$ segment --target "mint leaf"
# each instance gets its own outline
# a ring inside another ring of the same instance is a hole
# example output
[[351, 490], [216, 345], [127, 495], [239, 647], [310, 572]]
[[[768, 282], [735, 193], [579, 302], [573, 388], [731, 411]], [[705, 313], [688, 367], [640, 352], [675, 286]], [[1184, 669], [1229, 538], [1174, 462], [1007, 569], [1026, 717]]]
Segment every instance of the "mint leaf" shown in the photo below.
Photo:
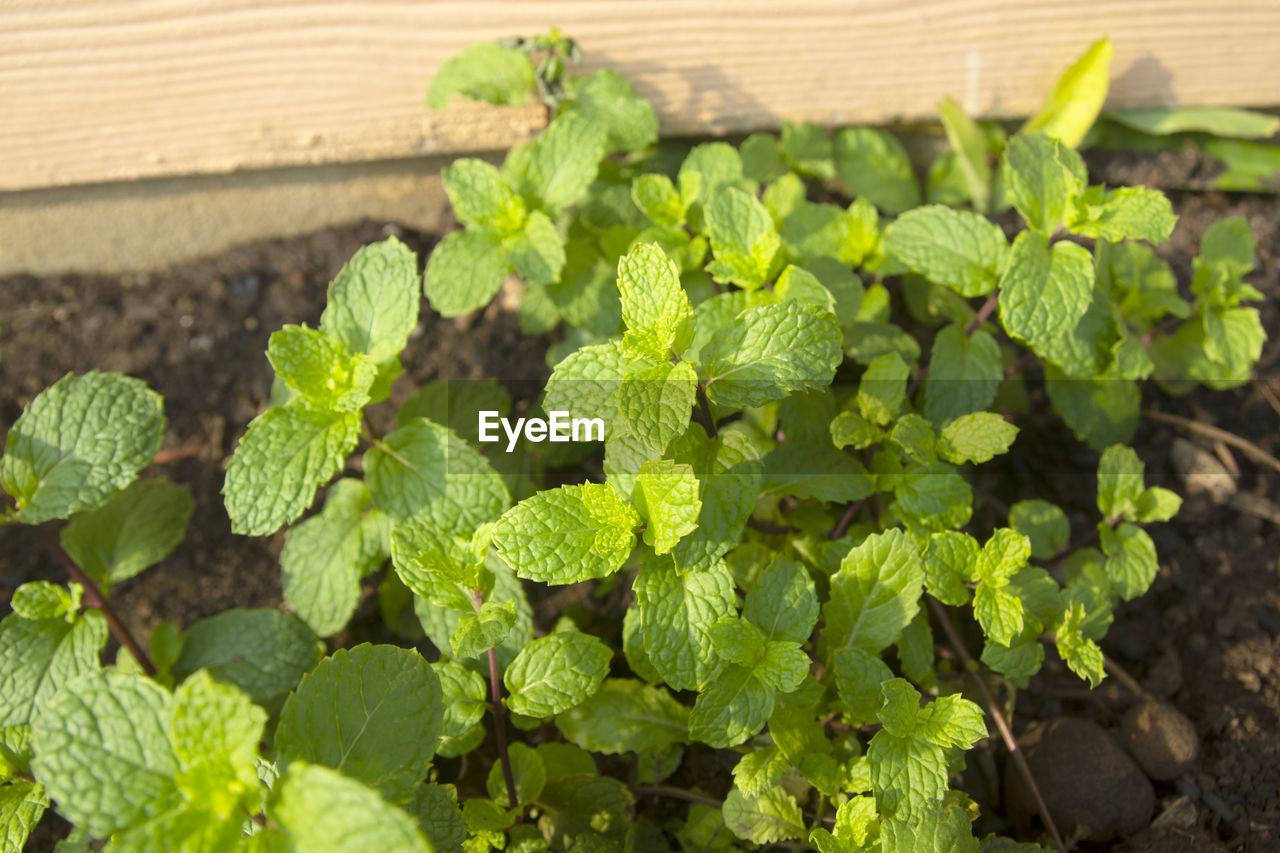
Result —
[[861, 648], [873, 654], [894, 643], [918, 610], [924, 582], [924, 567], [918, 549], [899, 528], [873, 534], [847, 553], [841, 562], [839, 571], [831, 578], [830, 598], [823, 608], [827, 639], [832, 650], [844, 647]]
[[1045, 368], [1045, 387], [1053, 407], [1075, 435], [1095, 450], [1100, 451], [1113, 444], [1131, 441], [1136, 430], [1141, 402], [1141, 392], [1136, 382], [1112, 378], [1092, 380], [1070, 377], [1052, 363], [1046, 363]]
[[888, 353], [874, 359], [869, 363], [860, 380], [856, 398], [859, 409], [867, 420], [882, 427], [888, 425], [896, 416], [906, 402], [906, 383], [910, 373], [910, 368], [897, 353]]
[[484, 523], [493, 520], [510, 505], [510, 496], [502, 479], [478, 452], [443, 426], [424, 419], [416, 419], [401, 426], [378, 442], [364, 456], [365, 476], [375, 507], [400, 523], [423, 514], [445, 528], [467, 533]]
[[474, 607], [472, 594], [475, 590], [487, 595], [492, 584], [483, 568], [488, 547], [489, 527], [481, 528], [469, 542], [442, 528], [429, 518], [415, 518], [408, 523], [395, 528], [391, 535], [391, 554], [396, 573], [405, 585], [417, 595], [433, 604], [462, 612], [471, 612]]
[[868, 200], [885, 213], [900, 214], [920, 204], [919, 185], [907, 153], [895, 136], [886, 130], [870, 127], [844, 128], [835, 135], [833, 153], [836, 172], [840, 181], [851, 194]]
[[528, 101], [534, 90], [534, 68], [528, 56], [517, 49], [488, 42], [471, 45], [436, 69], [426, 101], [431, 110], [444, 110], [457, 95], [496, 105], [518, 105]]
[[550, 285], [559, 282], [566, 260], [565, 244], [555, 225], [544, 211], [533, 211], [525, 222], [522, 229], [505, 240], [503, 246], [508, 261], [517, 273], [530, 285]]
[[885, 237], [888, 251], [914, 271], [923, 275], [934, 283], [950, 287], [963, 297], [985, 296], [994, 288], [1005, 267], [1009, 252], [1007, 242], [1001, 229], [981, 215], [938, 205], [928, 205], [905, 212], [886, 230]]
[[1106, 98], [1109, 82], [1109, 69], [1114, 49], [1109, 39], [1104, 38], [1093, 44], [1084, 55], [1059, 78], [1042, 108], [1025, 123], [1021, 132], [1028, 133], [1038, 130], [1072, 148], [1078, 147], [1093, 124]]
[[16, 502], [18, 520], [32, 525], [103, 506], [147, 467], [160, 448], [164, 424], [161, 398], [140, 380], [118, 374], [91, 372], [79, 377], [69, 374], [34, 397], [8, 433], [0, 466], [0, 484]]
[[711, 628], [721, 617], [733, 615], [735, 606], [732, 575], [721, 562], [702, 571], [679, 573], [670, 558], [654, 558], [643, 561], [633, 584], [642, 621], [640, 631], [648, 662], [673, 689], [701, 689], [715, 680], [721, 671], [721, 665], [713, 650]]
[[416, 817], [432, 850], [460, 849], [466, 839], [466, 827], [457, 800], [457, 794], [454, 786], [427, 782], [416, 789], [413, 800], [404, 806], [405, 810]]
[[876, 722], [883, 703], [881, 685], [893, 679], [893, 674], [886, 663], [877, 655], [858, 648], [839, 648], [833, 656], [833, 666], [837, 691], [845, 717], [855, 725]]
[[775, 745], [744, 754], [733, 768], [734, 785], [746, 798], [754, 798], [775, 787], [789, 767], [789, 762]]
[[1113, 587], [1123, 600], [1129, 601], [1145, 593], [1157, 574], [1159, 567], [1154, 543], [1145, 531], [1133, 524], [1123, 523], [1113, 530], [1104, 523], [1099, 526], [1102, 549], [1107, 558], [1105, 571]]
[[504, 278], [511, 270], [511, 264], [498, 237], [485, 231], [469, 230], [450, 233], [438, 243], [428, 259], [424, 279], [424, 293], [432, 308], [445, 317], [453, 317], [471, 313], [487, 305], [500, 288]]
[[511, 410], [511, 399], [505, 388], [493, 378], [475, 381], [433, 381], [418, 387], [410, 397], [401, 404], [396, 417], [396, 426], [402, 426], [420, 417], [436, 422], [474, 445], [478, 444], [478, 413], [483, 410], [496, 411], [503, 417]]
[[699, 485], [691, 465], [674, 463], [668, 460], [656, 460], [644, 464], [636, 478], [636, 485], [632, 496], [635, 507], [646, 524], [642, 539], [658, 554], [668, 553], [683, 537], [695, 530], [702, 503], [699, 493]]
[[366, 356], [351, 353], [342, 342], [320, 331], [301, 326], [287, 325], [270, 336], [267, 355], [279, 379], [317, 408], [349, 412], [360, 411], [370, 400], [370, 391], [377, 373], [377, 366]]
[[676, 364], [656, 364], [632, 374], [621, 382], [618, 393], [618, 419], [614, 426], [614, 439], [624, 437], [636, 441], [643, 450], [647, 458], [662, 456], [673, 440], [688, 426], [695, 399], [697, 383], [696, 371], [689, 362], [683, 361]]
[[[381, 791], [390, 800], [403, 800], [425, 775], [434, 753], [443, 715], [441, 683], [429, 664], [417, 652], [394, 647], [363, 644], [350, 650], [340, 649], [307, 674], [283, 706], [275, 736], [275, 748], [287, 762], [303, 761], [328, 766]], [[405, 731], [416, 732], [412, 738], [402, 736]]]
[[671, 553], [676, 565], [682, 572], [696, 572], [713, 565], [740, 540], [742, 532], [754, 506], [761, 483], [761, 467], [759, 452], [745, 436], [739, 433], [727, 432], [709, 440], [701, 425], [690, 425], [684, 436], [671, 444], [671, 456], [678, 462], [691, 464], [699, 482], [702, 505], [696, 529], [677, 544]]
[[135, 482], [101, 508], [76, 514], [59, 534], [62, 546], [85, 572], [99, 581], [117, 582], [134, 576], [159, 562], [177, 547], [185, 535], [194, 504], [188, 490], [161, 478]]
[[1181, 497], [1169, 490], [1158, 487], [1152, 487], [1144, 490], [1139, 496], [1134, 508], [1134, 519], [1139, 522], [1167, 521], [1176, 515], [1180, 508], [1182, 501]]
[[575, 631], [560, 631], [537, 640], [524, 648], [504, 673], [504, 682], [509, 692], [508, 704], [514, 712], [532, 717], [547, 718], [563, 712], [583, 701], [598, 689], [607, 674], [612, 653], [598, 638]]
[[46, 581], [34, 581], [22, 584], [13, 592], [10, 605], [14, 613], [25, 620], [63, 619], [68, 622], [74, 622], [81, 605], [83, 588], [76, 584], [71, 589]]
[[608, 132], [606, 150], [638, 151], [656, 143], [658, 135], [658, 120], [652, 104], [648, 100], [637, 95], [631, 84], [625, 77], [610, 69], [600, 69], [585, 77], [568, 79], [567, 97], [562, 108], [584, 116], [594, 124], [604, 126]]
[[855, 449], [861, 450], [881, 441], [883, 435], [881, 430], [860, 414], [852, 411], [845, 411], [836, 416], [830, 423], [829, 430], [833, 444], [840, 450], [851, 446]]
[[1168, 107], [1162, 108], [1131, 109], [1107, 112], [1104, 117], [1145, 134], [1157, 136], [1199, 131], [1222, 137], [1263, 139], [1274, 135], [1280, 128], [1280, 118], [1260, 112], [1229, 107]]
[[707, 231], [715, 258], [706, 268], [716, 279], [750, 289], [761, 287], [771, 276], [773, 263], [781, 244], [772, 218], [758, 199], [738, 188], [728, 187], [716, 194], [706, 208]]
[[987, 583], [981, 583], [974, 594], [973, 610], [975, 616], [987, 637], [999, 644], [1007, 646], [1023, 631], [1023, 612], [1021, 600], [1003, 588]]
[[1121, 445], [1113, 445], [1102, 452], [1098, 467], [1097, 507], [1105, 518], [1131, 518], [1143, 493], [1145, 465], [1132, 448]]
[[388, 853], [429, 853], [431, 848], [413, 818], [400, 809], [387, 803], [373, 788], [326, 767], [295, 761], [280, 781], [268, 814], [287, 835], [293, 849], [330, 853], [354, 850], [376, 850]]
[[832, 313], [811, 305], [789, 301], [783, 303], [750, 307], [740, 313], [734, 323], [715, 334], [702, 353], [706, 393], [713, 402], [729, 408], [746, 408], [779, 399], [794, 391], [824, 388], [829, 384], [842, 358], [840, 330]]
[[518, 619], [515, 602], [511, 600], [499, 601], [485, 601], [477, 611], [463, 612], [459, 617], [457, 626], [451, 634], [450, 645], [454, 654], [461, 659], [476, 658], [502, 643], [510, 634]]
[[503, 180], [496, 167], [485, 161], [472, 158], [459, 158], [442, 171], [443, 184], [458, 221], [470, 228], [477, 228], [491, 231], [504, 238], [518, 233], [524, 227], [527, 212], [523, 201]]
[[1073, 199], [1083, 191], [1087, 181], [1087, 172], [1083, 161], [1077, 153], [1057, 140], [1040, 134], [1019, 134], [1011, 139], [1005, 151], [1002, 174], [1006, 190], [1015, 207], [1032, 230], [1050, 236], [1056, 231], [1071, 207]]
[[1126, 239], [1138, 239], [1160, 244], [1168, 240], [1178, 219], [1168, 199], [1161, 191], [1140, 187], [1123, 187], [1113, 190], [1095, 186], [1076, 201], [1075, 211], [1069, 226], [1072, 231], [1083, 236], [1117, 242]]
[[231, 459], [222, 491], [234, 532], [251, 536], [269, 534], [299, 517], [313, 501], [316, 489], [335, 475], [357, 442], [360, 426], [360, 412], [343, 412], [310, 408], [298, 400], [285, 406], [270, 408], [252, 421]]
[[577, 417], [605, 419], [607, 425], [615, 417], [619, 403], [619, 393], [623, 380], [636, 374], [644, 365], [625, 355], [620, 341], [582, 347], [556, 364], [547, 383], [543, 406], [546, 411], [570, 411]]
[[440, 742], [436, 754], [446, 757], [455, 757], [470, 751], [483, 739], [484, 733], [479, 724], [485, 713], [489, 687], [479, 673], [454, 660], [444, 659], [430, 665], [440, 681], [445, 706], [440, 729]]
[[[487, 650], [488, 635], [498, 635], [495, 653], [500, 669], [508, 665], [522, 647], [533, 639], [532, 612], [520, 581], [503, 561], [494, 556], [486, 561], [485, 576], [492, 575], [492, 589], [485, 592], [485, 603], [489, 605], [485, 621], [478, 619], [473, 600], [469, 600], [465, 609], [439, 605], [420, 597], [413, 597], [414, 611], [427, 637], [446, 655], [463, 658], [462, 651], [468, 651], [473, 656]], [[454, 636], [471, 646], [461, 651], [454, 646]], [[468, 613], [467, 626], [461, 637], [458, 631]]]
[[[523, 805], [529, 804], [540, 796], [546, 783], [546, 771], [539, 753], [524, 743], [518, 742], [510, 745], [509, 757], [512, 767], [516, 790], [517, 802]], [[507, 794], [503, 770], [499, 762], [494, 762], [488, 774], [486, 788], [489, 795], [494, 801], [505, 800]]]
[[685, 201], [669, 177], [662, 174], [647, 173], [635, 177], [631, 187], [631, 197], [637, 208], [654, 223], [665, 226], [678, 226], [683, 224], [686, 212]]
[[101, 838], [156, 816], [178, 805], [180, 795], [174, 781], [179, 765], [170, 740], [170, 695], [162, 688], [142, 676], [105, 672], [88, 674], [65, 685], [33, 721], [32, 734], [36, 754], [31, 767], [63, 815]]
[[819, 609], [814, 583], [807, 570], [800, 564], [778, 556], [760, 572], [746, 597], [742, 616], [761, 630], [767, 640], [793, 641], [802, 643], [808, 640], [817, 621]]
[[1099, 647], [1090, 639], [1085, 636], [1082, 630], [1085, 617], [1083, 605], [1078, 602], [1072, 602], [1068, 607], [1056, 632], [1059, 653], [1072, 671], [1089, 682], [1091, 687], [1097, 687], [1105, 676], [1105, 659]]
[[499, 555], [522, 577], [547, 583], [566, 584], [608, 575], [619, 569], [634, 545], [634, 529], [640, 523], [637, 514], [608, 484], [585, 483], [540, 492], [514, 506], [498, 519], [493, 532], [493, 543]]
[[370, 492], [361, 481], [341, 478], [331, 486], [322, 512], [287, 531], [280, 559], [284, 599], [289, 606], [318, 636], [328, 636], [344, 628], [355, 610], [360, 594], [360, 579], [378, 568], [389, 556], [390, 519], [373, 508]]
[[991, 334], [979, 328], [968, 336], [960, 324], [952, 324], [941, 330], [935, 338], [930, 358], [929, 373], [924, 382], [923, 414], [934, 424], [940, 424], [961, 416], [986, 409], [995, 399], [1003, 374], [999, 345]]
[[987, 213], [991, 206], [992, 181], [991, 166], [988, 159], [989, 149], [988, 139], [982, 128], [969, 116], [958, 102], [949, 97], [939, 102], [937, 107], [947, 139], [954, 154], [953, 164], [958, 177], [962, 179], [968, 196], [976, 210]]
[[692, 337], [692, 310], [687, 295], [680, 283], [679, 272], [657, 244], [636, 245], [618, 262], [617, 282], [621, 297], [623, 318], [627, 328], [623, 343], [624, 351], [633, 356], [658, 361], [667, 361], [673, 349], [677, 355]]
[[758, 845], [762, 845], [806, 837], [805, 823], [799, 807], [791, 795], [779, 788], [764, 792], [757, 797], [748, 797], [736, 787], [731, 789], [724, 802], [723, 811], [725, 826], [737, 837]]
[[27, 619], [15, 613], [0, 620], [0, 703], [0, 726], [22, 726], [32, 722], [40, 715], [41, 709], [69, 683], [78, 676], [99, 669], [99, 655], [107, 640], [107, 623], [99, 611], [89, 611], [71, 623], [61, 616], [47, 619]]
[[689, 715], [689, 739], [706, 743], [716, 748], [725, 748], [739, 744], [758, 732], [773, 711], [775, 691], [750, 669], [731, 663], [698, 697]]
[[666, 691], [630, 679], [606, 679], [597, 692], [579, 705], [557, 716], [556, 725], [569, 741], [587, 750], [609, 754], [628, 752], [655, 752], [688, 739], [687, 710]]
[[[504, 175], [528, 202], [536, 204], [550, 216], [554, 217], [566, 208], [582, 202], [596, 177], [598, 166], [605, 154], [607, 129], [587, 116], [570, 111], [555, 118], [537, 139], [526, 147], [512, 152], [503, 168]], [[511, 174], [518, 164], [518, 172]]]
[[377, 365], [383, 365], [394, 359], [407, 344], [408, 336], [417, 324], [420, 299], [418, 265], [415, 253], [393, 237], [361, 248], [347, 263], [329, 285], [326, 306], [321, 318], [321, 331], [342, 341], [351, 352], [365, 355]]
[[766, 494], [777, 497], [788, 495], [803, 499], [814, 498], [825, 501], [844, 503], [868, 497], [874, 490], [873, 481], [863, 466], [850, 455], [825, 446], [787, 441], [773, 448], [765, 458], [761, 489]]
[[1009, 523], [1012, 528], [1028, 538], [1031, 544], [1031, 556], [1038, 560], [1047, 560], [1067, 546], [1070, 535], [1069, 521], [1062, 509], [1046, 501], [1037, 499], [1016, 502], [1010, 509]]
[[1044, 235], [1024, 231], [1015, 240], [1008, 267], [1000, 281], [999, 307], [1002, 324], [1009, 334], [1046, 358], [1052, 358], [1087, 310], [1093, 293], [1094, 275], [1092, 258], [1084, 248], [1070, 242], [1056, 242], [1050, 247]]
[[42, 786], [34, 782], [19, 779], [0, 787], [0, 844], [5, 850], [22, 851], [30, 834], [38, 823], [49, 803], [49, 799]]
[[997, 414], [989, 412], [978, 412], [961, 416], [942, 427], [937, 446], [938, 455], [955, 464], [969, 463], [980, 464], [1007, 452], [1018, 432], [1018, 428]]
[[252, 610], [232, 609], [196, 622], [185, 633], [180, 657], [173, 667], [174, 675], [181, 678], [205, 668], [213, 677], [241, 688], [256, 702], [267, 705], [294, 688], [305, 673], [312, 669], [323, 654], [323, 645], [297, 617], [274, 610]]
[[952, 530], [932, 534], [924, 556], [925, 580], [928, 591], [940, 601], [951, 606], [960, 606], [968, 602], [969, 594], [966, 583], [977, 579], [978, 561], [980, 550], [975, 540], [966, 534]]

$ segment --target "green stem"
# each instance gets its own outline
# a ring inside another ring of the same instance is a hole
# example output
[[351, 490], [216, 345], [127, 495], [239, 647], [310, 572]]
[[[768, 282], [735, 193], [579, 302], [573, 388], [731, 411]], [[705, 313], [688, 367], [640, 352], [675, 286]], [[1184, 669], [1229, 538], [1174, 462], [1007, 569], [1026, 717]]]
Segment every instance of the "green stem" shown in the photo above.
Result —
[[[513, 809], [518, 806], [517, 790], [509, 755], [503, 699], [501, 693], [501, 685], [495, 649], [491, 647], [488, 652], [491, 699], [495, 723], [495, 736], [509, 801], [509, 807]], [[477, 609], [482, 608], [483, 600], [481, 593], [477, 590], [471, 593]]]

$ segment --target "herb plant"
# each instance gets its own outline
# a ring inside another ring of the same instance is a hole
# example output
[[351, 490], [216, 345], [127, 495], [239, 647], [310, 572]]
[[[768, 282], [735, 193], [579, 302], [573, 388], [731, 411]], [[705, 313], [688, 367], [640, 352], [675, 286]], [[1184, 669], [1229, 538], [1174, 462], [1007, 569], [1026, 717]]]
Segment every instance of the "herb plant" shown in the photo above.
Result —
[[[899, 141], [885, 130], [785, 123], [782, 132], [682, 148], [658, 144], [654, 109], [613, 71], [572, 76], [578, 47], [558, 35], [472, 47], [440, 69], [428, 101], [441, 109], [457, 94], [505, 105], [542, 97], [549, 126], [500, 165], [461, 158], [443, 176], [461, 229], [443, 237], [425, 266], [395, 238], [363, 248], [331, 283], [319, 329], [288, 325], [271, 336], [267, 356], [277, 377], [271, 406], [250, 424], [226, 470], [225, 505], [235, 532], [255, 536], [287, 529], [280, 563], [288, 612], [231, 610], [185, 628], [160, 623], [144, 651], [109, 608], [110, 587], [160, 561], [182, 537], [191, 507], [184, 492], [160, 479], [135, 480], [160, 447], [162, 403], [137, 380], [112, 374], [71, 375], [36, 397], [10, 431], [0, 469], [10, 523], [32, 525], [64, 563], [72, 584], [24, 584], [0, 628], [0, 837], [15, 850], [50, 803], [77, 828], [62, 849], [136, 851], [715, 850], [783, 843], [830, 853], [1041, 849], [972, 833], [973, 802], [950, 783], [1000, 710], [992, 691], [1025, 685], [1052, 651], [1091, 686], [1105, 677], [1101, 642], [1117, 602], [1143, 595], [1159, 567], [1147, 526], [1173, 517], [1180, 498], [1144, 482], [1144, 464], [1130, 447], [1145, 379], [1172, 393], [1244, 383], [1265, 339], [1248, 283], [1255, 247], [1243, 221], [1222, 221], [1206, 233], [1188, 291], [1153, 250], [1176, 225], [1168, 200], [1153, 189], [1092, 187], [1077, 151], [1104, 101], [1109, 44], [1094, 45], [1020, 133], [967, 118], [953, 101], [940, 108], [950, 146], [921, 185]], [[423, 385], [401, 406], [393, 431], [375, 435], [363, 412], [388, 399], [424, 295], [446, 317], [482, 309], [513, 272], [523, 285], [520, 320], [530, 334], [562, 329], [539, 410], [604, 421], [601, 445], [519, 443], [511, 455], [479, 439], [478, 418], [510, 413], [512, 400], [497, 382]], [[975, 529], [970, 472], [1013, 446], [1028, 377], [1042, 374], [1052, 408], [1098, 453], [1096, 528], [1074, 533], [1064, 510], [1042, 499], [1017, 502], [996, 529]], [[380, 593], [387, 622], [413, 639], [418, 623], [440, 658], [386, 644], [327, 651], [324, 641], [351, 621], [366, 577], [390, 562]], [[528, 595], [588, 581], [591, 593], [627, 605], [614, 622], [569, 609], [540, 637]], [[669, 784], [693, 748], [731, 755], [733, 784], [724, 800]], [[687, 810], [659, 825], [636, 808], [651, 796], [688, 801]], [[479, 763], [487, 781], [459, 787], [435, 757]], [[972, 621], [983, 640], [973, 662], [960, 627]], [[113, 665], [100, 665], [110, 628], [123, 646]], [[57, 538], [40, 525], [69, 518]], [[322, 509], [302, 519], [327, 484]]]

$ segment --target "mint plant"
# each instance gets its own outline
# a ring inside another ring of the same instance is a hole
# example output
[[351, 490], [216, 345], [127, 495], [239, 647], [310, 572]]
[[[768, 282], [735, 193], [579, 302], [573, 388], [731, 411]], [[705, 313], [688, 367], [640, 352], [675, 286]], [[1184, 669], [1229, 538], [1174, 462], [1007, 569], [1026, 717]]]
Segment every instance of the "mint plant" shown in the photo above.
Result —
[[[1019, 133], [969, 118], [950, 100], [939, 107], [950, 146], [921, 184], [899, 141], [885, 130], [785, 123], [781, 133], [682, 147], [658, 143], [654, 109], [614, 72], [571, 76], [578, 47], [559, 33], [472, 47], [442, 67], [427, 99], [437, 109], [459, 95], [503, 106], [541, 97], [550, 117], [545, 132], [495, 165], [461, 158], [443, 176], [458, 222], [425, 263], [394, 238], [361, 249], [331, 283], [319, 329], [288, 325], [271, 336], [267, 356], [276, 376], [270, 407], [250, 424], [228, 465], [223, 496], [234, 531], [251, 536], [285, 531], [281, 567], [287, 612], [232, 610], [185, 627], [157, 624], [147, 653], [123, 629], [108, 603], [110, 587], [158, 562], [183, 536], [191, 501], [163, 479], [134, 480], [160, 447], [161, 401], [136, 380], [104, 373], [66, 378], [35, 399], [10, 431], [0, 469], [11, 524], [70, 520], [50, 542], [73, 582], [24, 584], [0, 630], [0, 828], [15, 850], [50, 805], [76, 825], [67, 849], [152, 850], [714, 850], [782, 843], [830, 853], [1042, 849], [1037, 843], [973, 836], [974, 802], [954, 784], [968, 751], [1007, 725], [994, 691], [1025, 687], [1051, 652], [1093, 687], [1106, 676], [1102, 642], [1117, 604], [1144, 594], [1159, 568], [1148, 526], [1174, 517], [1180, 498], [1145, 482], [1143, 463], [1131, 447], [1144, 379], [1171, 393], [1246, 382], [1265, 338], [1249, 283], [1255, 245], [1240, 219], [1213, 226], [1185, 288], [1153, 250], [1176, 226], [1169, 200], [1153, 189], [1092, 186], [1078, 152], [1104, 100], [1110, 44], [1094, 45]], [[520, 322], [529, 333], [557, 332], [547, 387], [529, 414], [601, 420], [604, 440], [564, 444], [485, 441], [486, 425], [512, 414], [512, 399], [498, 382], [425, 384], [400, 405], [393, 430], [378, 436], [363, 415], [389, 398], [424, 295], [446, 317], [482, 309], [513, 273], [521, 285]], [[975, 525], [971, 470], [1011, 451], [1029, 407], [1026, 382], [1042, 374], [1051, 407], [1098, 458], [1095, 525], [1075, 532], [1064, 509], [1040, 498], [1016, 502], [993, 530]], [[385, 620], [410, 641], [425, 634], [435, 659], [392, 645], [326, 646], [353, 618], [367, 578], [390, 564], [378, 588]], [[593, 619], [580, 607], [535, 622], [530, 598], [573, 583], [617, 605], [621, 618]], [[682, 787], [681, 767], [696, 744], [733, 761], [727, 794]], [[109, 627], [127, 652], [101, 665]], [[656, 822], [653, 797], [688, 804]]]

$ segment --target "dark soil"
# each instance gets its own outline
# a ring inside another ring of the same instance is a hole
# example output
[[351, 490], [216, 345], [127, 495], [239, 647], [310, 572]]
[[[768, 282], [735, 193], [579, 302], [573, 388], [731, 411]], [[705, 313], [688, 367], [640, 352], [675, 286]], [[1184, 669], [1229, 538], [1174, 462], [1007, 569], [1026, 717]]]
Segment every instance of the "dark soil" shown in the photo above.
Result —
[[[231, 607], [273, 607], [281, 604], [277, 558], [282, 538], [248, 539], [231, 535], [221, 499], [222, 468], [244, 427], [266, 404], [272, 375], [264, 356], [268, 334], [285, 323], [318, 323], [328, 281], [359, 246], [396, 232], [425, 258], [434, 237], [367, 223], [299, 238], [247, 246], [219, 257], [147, 275], [0, 278], [0, 387], [6, 388], [0, 418], [6, 430], [32, 396], [68, 371], [115, 370], [141, 377], [166, 398], [166, 448], [201, 446], [201, 453], [160, 466], [162, 473], [192, 490], [197, 508], [186, 540], [165, 563], [120, 586], [113, 596], [128, 625], [144, 638], [160, 617], [182, 625]], [[1183, 795], [1182, 822], [1166, 832], [1252, 852], [1280, 848], [1280, 527], [1204, 497], [1189, 499], [1174, 523], [1152, 526], [1162, 568], [1150, 594], [1121, 608], [1103, 648], [1150, 692], [1176, 706], [1191, 719], [1202, 742], [1199, 766], [1177, 783], [1156, 783], [1157, 815]], [[1259, 384], [1279, 394], [1280, 330], [1280, 199], [1177, 191], [1173, 201], [1182, 218], [1171, 242], [1160, 249], [1186, 283], [1200, 235], [1215, 219], [1245, 215], [1259, 241], [1260, 269], [1249, 280], [1267, 296], [1263, 321], [1272, 335], [1254, 384], [1227, 393], [1200, 392], [1178, 400], [1147, 387], [1144, 405], [1212, 423], [1280, 455], [1279, 418]], [[1095, 458], [1050, 415], [1043, 394], [1031, 389], [1034, 411], [1014, 452], [979, 481], [977, 527], [1004, 523], [1002, 505], [1027, 497], [1043, 496], [1071, 508], [1074, 536], [1090, 531]], [[426, 310], [410, 344], [396, 398], [427, 380], [496, 377], [502, 380], [543, 380], [547, 340], [523, 336], [513, 314], [497, 303], [468, 323], [440, 318]], [[1055, 661], [1019, 697], [1013, 728], [1022, 732], [1034, 720], [1066, 715], [1087, 718], [1114, 730], [1135, 699], [1111, 678], [1093, 695]], [[1138, 179], [1154, 186], [1178, 186], [1199, 167], [1173, 158], [1136, 160], [1128, 155], [1095, 155], [1089, 164], [1100, 179]], [[23, 530], [0, 529], [0, 602], [26, 579], [58, 576], [55, 564], [30, 546]], [[1144, 419], [1134, 444], [1148, 464], [1148, 481], [1184, 491], [1167, 456], [1174, 437], [1203, 439], [1162, 423]], [[674, 782], [724, 795], [732, 762], [722, 753], [694, 746]], [[1241, 490], [1280, 504], [1280, 477], [1237, 453]], [[552, 624], [566, 594], [577, 607], [587, 590], [575, 587], [534, 603], [542, 627]], [[640, 808], [655, 818], [684, 809], [680, 804], [644, 798]], [[617, 591], [591, 604], [597, 616], [618, 613], [623, 599]], [[1009, 831], [995, 807], [979, 830]], [[1064, 477], [1038, 476], [1046, 459], [1055, 459]], [[979, 763], [970, 776], [1000, 778]], [[998, 783], [985, 798], [999, 798]]]

